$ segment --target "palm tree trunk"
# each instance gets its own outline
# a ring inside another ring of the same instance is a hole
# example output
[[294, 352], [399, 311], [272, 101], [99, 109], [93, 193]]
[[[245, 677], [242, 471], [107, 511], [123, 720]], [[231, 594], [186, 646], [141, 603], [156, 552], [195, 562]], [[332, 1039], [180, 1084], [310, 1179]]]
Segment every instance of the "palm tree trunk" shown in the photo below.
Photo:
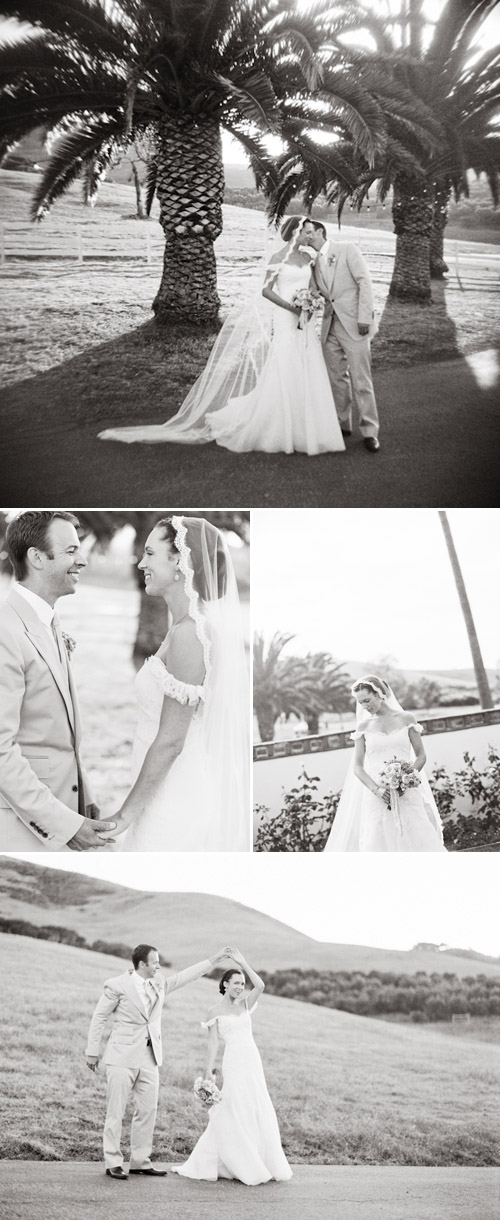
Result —
[[309, 735], [315, 735], [315, 736], [319, 734], [319, 713], [307, 711], [305, 715]]
[[389, 295], [405, 301], [426, 304], [431, 303], [430, 274], [430, 245], [433, 216], [432, 195], [424, 182], [400, 175], [395, 180], [392, 212], [395, 232], [397, 237], [395, 262]]
[[485, 667], [483, 661], [470, 605], [465, 586], [446, 511], [438, 510], [439, 516], [443, 530], [463, 614], [468, 636], [482, 709], [493, 707], [493, 702]]
[[166, 239], [162, 280], [153, 307], [158, 321], [182, 320], [201, 325], [213, 324], [217, 320], [220, 302], [217, 292], [215, 255], [213, 244], [222, 231], [222, 203], [224, 180], [219, 122], [210, 118], [195, 119], [182, 115], [175, 119], [163, 119], [159, 129], [157, 192], [160, 204], [160, 220]]
[[444, 232], [448, 219], [448, 205], [450, 192], [448, 188], [436, 186], [434, 196], [433, 223], [431, 232], [430, 253], [430, 270], [431, 278], [442, 279], [444, 275], [449, 269], [444, 260]]
[[136, 205], [137, 215], [139, 219], [144, 219], [144, 211], [141, 192], [141, 185], [137, 167], [134, 161], [132, 161], [131, 165], [135, 191], [136, 195]]
[[271, 707], [263, 706], [255, 707], [255, 713], [257, 720], [261, 742], [271, 742], [274, 738], [274, 729], [276, 721], [276, 716], [274, 711]]

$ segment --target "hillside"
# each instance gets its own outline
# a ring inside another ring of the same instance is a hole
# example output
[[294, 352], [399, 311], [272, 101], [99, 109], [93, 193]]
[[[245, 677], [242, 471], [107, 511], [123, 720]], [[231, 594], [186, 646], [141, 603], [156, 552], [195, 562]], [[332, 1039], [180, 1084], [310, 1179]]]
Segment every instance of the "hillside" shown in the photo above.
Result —
[[[453, 1035], [386, 1023], [265, 995], [253, 1018], [255, 1036], [263, 1058], [269, 1088], [277, 1110], [285, 1150], [292, 1162], [354, 1164], [495, 1164], [495, 1134], [497, 1115], [493, 1062], [494, 1046]], [[2, 1008], [8, 1042], [0, 1060], [0, 1077], [3, 1101], [0, 1113], [0, 1155], [6, 1158], [100, 1160], [105, 1087], [102, 1071], [95, 1078], [85, 1067], [84, 1052], [88, 1023], [106, 977], [123, 972], [123, 962], [73, 948], [12, 936], [0, 936], [4, 974]], [[203, 1065], [206, 1035], [198, 1023], [215, 999], [215, 982], [204, 979], [170, 996], [164, 1018], [165, 1063], [160, 1074], [161, 1085], [154, 1159], [181, 1161], [205, 1126], [206, 1114], [193, 1102], [192, 1082]]]
[[399, 951], [366, 946], [328, 944], [313, 939], [262, 913], [225, 898], [203, 894], [143, 892], [2, 855], [0, 859], [0, 915], [28, 920], [36, 925], [53, 924], [74, 929], [90, 941], [101, 939], [132, 944], [142, 941], [154, 943], [167, 960], [177, 969], [233, 941], [258, 969], [272, 970], [294, 966], [301, 968], [368, 971], [373, 969], [413, 973], [417, 971], [452, 971], [462, 976], [480, 972], [500, 973], [500, 961], [425, 950]]

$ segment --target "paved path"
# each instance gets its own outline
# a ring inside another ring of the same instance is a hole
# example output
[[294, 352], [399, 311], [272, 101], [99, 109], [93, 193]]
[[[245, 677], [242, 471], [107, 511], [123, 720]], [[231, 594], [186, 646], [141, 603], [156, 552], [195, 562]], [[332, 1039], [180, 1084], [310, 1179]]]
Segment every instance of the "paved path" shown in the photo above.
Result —
[[371, 1220], [498, 1220], [500, 1209], [500, 1170], [461, 1168], [295, 1166], [292, 1182], [248, 1188], [234, 1182], [200, 1183], [170, 1175], [156, 1181], [135, 1176], [126, 1183], [114, 1182], [105, 1176], [102, 1166], [94, 1163], [24, 1162], [0, 1162], [0, 1190], [7, 1220], [142, 1220], [146, 1217], [172, 1217], [176, 1220], [285, 1220]]
[[[5, 389], [1, 423], [3, 463], [1, 504], [58, 507], [226, 507], [285, 506], [366, 507], [438, 506], [489, 507], [498, 505], [500, 485], [500, 353], [494, 350], [451, 361], [377, 372], [375, 382], [382, 421], [381, 452], [371, 455], [362, 447], [359, 435], [348, 439], [347, 453], [309, 457], [302, 455], [231, 454], [215, 446], [127, 445], [97, 441], [97, 434], [104, 421], [99, 417], [99, 394], [94, 390], [92, 399], [73, 402], [61, 398], [61, 369], [49, 370], [29, 383], [22, 382]], [[91, 356], [74, 358], [82, 364], [82, 379]]]

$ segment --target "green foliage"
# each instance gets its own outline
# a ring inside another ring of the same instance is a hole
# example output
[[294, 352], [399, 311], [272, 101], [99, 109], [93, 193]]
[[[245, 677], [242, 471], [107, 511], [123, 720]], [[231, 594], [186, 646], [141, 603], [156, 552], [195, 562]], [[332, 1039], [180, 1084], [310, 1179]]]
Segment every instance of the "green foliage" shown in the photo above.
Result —
[[283, 795], [283, 807], [276, 817], [269, 816], [269, 812], [265, 806], [257, 806], [256, 812], [260, 820], [256, 837], [255, 850], [265, 852], [319, 852], [323, 851], [329, 834], [341, 794], [328, 793], [323, 799], [317, 796], [319, 777], [309, 777], [304, 768], [300, 774], [300, 784]]
[[[23, 919], [0, 917], [0, 932], [16, 935], [29, 937], [41, 940], [46, 940], [116, 957], [131, 961], [132, 947], [120, 942], [107, 942], [103, 940], [97, 940], [92, 943], [87, 942], [85, 938], [72, 929], [57, 925], [35, 925]], [[159, 954], [160, 966], [168, 967], [172, 964]]]
[[319, 718], [323, 713], [347, 710], [352, 701], [348, 675], [341, 669], [341, 665], [328, 652], [310, 653], [303, 657], [291, 656], [284, 658], [280, 654], [294, 636], [286, 633], [275, 633], [267, 647], [263, 633], [257, 632], [254, 638], [253, 667], [253, 690], [254, 706], [262, 742], [273, 740], [275, 723], [280, 715], [290, 716], [295, 715], [306, 720], [309, 732], [313, 735], [319, 733]]
[[500, 1016], [500, 976], [492, 977], [482, 974], [460, 978], [452, 972], [427, 974], [421, 970], [414, 975], [373, 970], [368, 973], [289, 969], [270, 973], [262, 971], [267, 991], [272, 994], [370, 1017], [397, 1018], [417, 1023], [450, 1021], [453, 1014], [469, 1014], [476, 1017]]
[[[475, 759], [466, 751], [463, 755], [465, 766], [452, 776], [443, 767], [435, 767], [429, 779], [443, 824], [444, 841], [449, 850], [478, 850], [492, 844], [500, 843], [500, 752], [491, 744], [488, 749], [488, 766], [482, 773], [475, 765]], [[265, 804], [256, 806], [255, 812], [259, 820], [255, 844], [256, 851], [323, 851], [332, 825], [341, 795], [330, 792], [323, 797], [318, 796], [319, 777], [309, 777], [303, 767], [299, 777], [299, 785], [284, 793], [280, 812], [274, 818]], [[467, 797], [473, 805], [473, 812], [469, 814], [457, 813], [457, 799]]]
[[[457, 850], [470, 850], [479, 849], [489, 844], [500, 843], [500, 752], [491, 744], [488, 748], [488, 767], [481, 773], [475, 764], [475, 759], [468, 751], [463, 754], [465, 766], [452, 776], [443, 767], [435, 768], [430, 778], [434, 795], [444, 826], [444, 838], [447, 848]], [[466, 815], [461, 813], [454, 817], [457, 798], [467, 796], [473, 805], [473, 813]]]

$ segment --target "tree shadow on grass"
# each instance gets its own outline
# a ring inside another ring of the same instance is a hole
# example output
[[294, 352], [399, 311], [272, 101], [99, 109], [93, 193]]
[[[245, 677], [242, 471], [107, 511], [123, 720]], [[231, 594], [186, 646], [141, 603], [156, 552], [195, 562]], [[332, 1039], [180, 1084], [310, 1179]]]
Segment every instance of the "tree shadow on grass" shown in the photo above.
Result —
[[456, 326], [447, 309], [445, 281], [433, 281], [431, 305], [425, 306], [403, 302], [388, 295], [381, 318], [379, 331], [374, 341], [373, 352], [374, 368], [394, 367], [394, 365], [410, 365], [421, 362], [433, 362], [458, 358], [463, 354], [459, 346]]

